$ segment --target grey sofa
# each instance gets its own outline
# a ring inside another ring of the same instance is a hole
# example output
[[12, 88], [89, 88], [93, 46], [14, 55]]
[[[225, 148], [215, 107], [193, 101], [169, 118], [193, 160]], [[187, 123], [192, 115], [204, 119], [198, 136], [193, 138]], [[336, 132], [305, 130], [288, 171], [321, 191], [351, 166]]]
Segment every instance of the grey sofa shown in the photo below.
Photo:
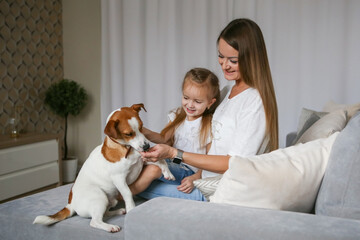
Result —
[[[115, 216], [105, 221], [122, 226], [122, 231], [112, 234], [89, 227], [89, 220], [75, 216], [49, 227], [38, 225], [32, 225], [35, 216], [42, 214], [53, 214], [65, 206], [71, 185], [67, 185], [9, 202], [0, 205], [0, 239], [103, 239], [215, 239], [317, 239], [360, 239], [360, 113], [357, 113], [338, 136], [332, 148], [329, 161], [314, 209], [314, 214], [310, 214], [254, 208], [177, 199], [165, 198], [159, 198], [144, 202], [144, 200], [137, 198], [136, 202], [138, 206], [125, 216]], [[293, 134], [288, 137], [289, 143], [294, 136]]]
[[[143, 204], [131, 211], [125, 218], [125, 239], [239, 239], [272, 239], [276, 240], [283, 239], [317, 239], [335, 239], [360, 239], [360, 113], [358, 112], [341, 132], [333, 144], [328, 164], [314, 208], [314, 214], [310, 214], [253, 208], [242, 207], [230, 205], [199, 202], [178, 199], [162, 198], [154, 199]], [[288, 136], [287, 142], [291, 143], [295, 136], [294, 132]]]

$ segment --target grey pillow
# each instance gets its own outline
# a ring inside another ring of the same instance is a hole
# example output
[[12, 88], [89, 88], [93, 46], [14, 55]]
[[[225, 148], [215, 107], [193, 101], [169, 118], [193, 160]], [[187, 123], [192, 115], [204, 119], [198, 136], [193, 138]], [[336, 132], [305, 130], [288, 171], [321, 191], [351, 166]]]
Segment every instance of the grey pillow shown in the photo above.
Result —
[[314, 123], [320, 119], [320, 116], [318, 114], [314, 113], [312, 113], [303, 125], [302, 127], [297, 133], [296, 137], [292, 143], [292, 145], [293, 145], [297, 142], [307, 129], [309, 129]]
[[356, 219], [360, 220], [360, 112], [358, 112], [348, 123], [338, 136], [333, 145], [325, 174], [317, 199], [315, 208], [315, 212], [317, 215], [321, 215]]
[[320, 112], [305, 108], [304, 107], [301, 111], [301, 113], [299, 119], [297, 131], [298, 133], [303, 129], [305, 124], [312, 116], [314, 114], [320, 118], [329, 113], [327, 112]]

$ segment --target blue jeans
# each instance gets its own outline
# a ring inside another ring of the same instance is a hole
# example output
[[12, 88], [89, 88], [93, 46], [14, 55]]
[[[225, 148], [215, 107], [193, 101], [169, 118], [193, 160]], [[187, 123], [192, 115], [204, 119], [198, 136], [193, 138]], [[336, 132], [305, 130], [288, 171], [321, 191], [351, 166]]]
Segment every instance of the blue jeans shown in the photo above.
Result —
[[179, 164], [173, 163], [170, 159], [166, 159], [169, 169], [174, 176], [176, 181], [167, 180], [162, 176], [158, 179], [152, 182], [148, 188], [144, 191], [137, 196], [139, 196], [148, 199], [165, 196], [166, 197], [179, 198], [195, 200], [200, 201], [207, 201], [206, 199], [199, 190], [195, 187], [191, 193], [185, 193], [178, 190], [177, 186], [181, 184], [182, 179], [189, 176], [193, 175], [195, 173], [189, 167], [181, 163]]

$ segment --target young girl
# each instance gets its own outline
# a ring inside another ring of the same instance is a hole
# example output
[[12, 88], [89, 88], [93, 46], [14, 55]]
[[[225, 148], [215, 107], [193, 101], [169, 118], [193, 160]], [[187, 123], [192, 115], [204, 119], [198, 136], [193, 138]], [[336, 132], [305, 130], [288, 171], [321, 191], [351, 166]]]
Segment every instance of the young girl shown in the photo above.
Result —
[[[217, 76], [207, 69], [201, 68], [194, 68], [187, 72], [183, 80], [182, 89], [183, 93], [182, 98], [181, 107], [169, 114], [169, 122], [161, 132], [160, 134], [151, 131], [143, 127], [143, 134], [151, 141], [155, 143], [164, 143], [184, 151], [197, 153], [206, 154], [210, 146], [211, 138], [211, 124], [212, 116], [219, 102], [220, 95], [219, 86], [219, 82]], [[176, 179], [175, 181], [166, 180], [162, 175], [160, 169], [154, 165], [148, 165], [144, 168], [152, 168], [151, 174], [141, 181], [137, 181], [130, 186], [130, 188], [133, 194], [138, 194], [147, 188], [153, 180], [158, 179], [165, 182], [178, 185], [177, 190], [186, 193], [191, 193], [194, 187], [193, 181], [201, 177], [201, 171], [190, 165], [182, 163], [178, 164], [174, 163], [169, 159], [166, 159], [170, 170]]]

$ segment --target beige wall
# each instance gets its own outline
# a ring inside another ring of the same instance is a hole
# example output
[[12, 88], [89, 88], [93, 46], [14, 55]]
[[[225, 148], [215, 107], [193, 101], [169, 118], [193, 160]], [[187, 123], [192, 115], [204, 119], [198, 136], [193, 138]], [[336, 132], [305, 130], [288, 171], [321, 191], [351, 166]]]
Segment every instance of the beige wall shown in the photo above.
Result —
[[69, 152], [72, 155], [76, 155], [79, 159], [80, 163], [83, 163], [95, 146], [101, 144], [100, 94], [101, 62], [101, 15], [100, 0], [63, 0], [63, 38], [64, 60], [64, 78], [75, 80], [85, 88], [89, 96], [88, 103], [84, 110], [78, 116], [69, 118], [68, 140]]

